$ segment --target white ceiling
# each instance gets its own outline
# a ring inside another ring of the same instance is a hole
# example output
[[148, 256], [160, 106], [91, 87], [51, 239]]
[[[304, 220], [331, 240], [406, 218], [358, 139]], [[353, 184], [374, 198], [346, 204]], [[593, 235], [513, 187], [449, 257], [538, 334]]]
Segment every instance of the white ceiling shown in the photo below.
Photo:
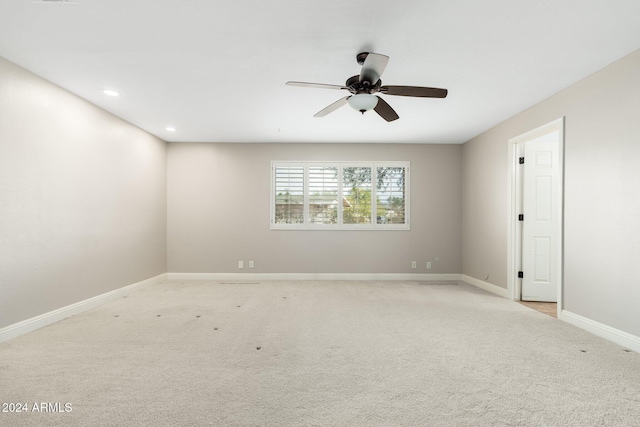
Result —
[[[348, 0], [215, 0], [76, 0], [68, 3], [45, 0], [1, 0], [0, 5], [0, 55], [165, 140], [172, 141], [255, 142], [345, 142], [462, 143], [519, 112], [640, 47], [640, 0]], [[372, 111], [363, 116], [346, 106], [321, 119], [311, 116], [347, 93], [340, 91], [284, 86], [287, 80], [339, 84], [361, 70], [354, 57], [360, 51], [374, 51], [391, 57], [382, 79], [384, 84], [441, 87], [450, 90], [447, 99], [427, 99], [382, 95], [401, 117], [389, 124]], [[107, 87], [121, 92], [119, 98], [106, 97], [101, 91]], [[177, 132], [165, 131], [166, 126], [176, 126]]]

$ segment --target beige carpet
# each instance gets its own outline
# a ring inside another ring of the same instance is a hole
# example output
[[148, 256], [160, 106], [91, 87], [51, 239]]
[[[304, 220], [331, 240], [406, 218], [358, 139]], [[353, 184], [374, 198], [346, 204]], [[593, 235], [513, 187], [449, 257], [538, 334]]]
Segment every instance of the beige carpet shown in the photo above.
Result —
[[[0, 426], [20, 426], [440, 426], [640, 426], [640, 355], [521, 305], [461, 283], [397, 282], [265, 282], [261, 283], [177, 282], [145, 287], [126, 297], [0, 345], [0, 403], [27, 403], [28, 412], [0, 413]], [[53, 412], [33, 412], [33, 406], [42, 404]]]

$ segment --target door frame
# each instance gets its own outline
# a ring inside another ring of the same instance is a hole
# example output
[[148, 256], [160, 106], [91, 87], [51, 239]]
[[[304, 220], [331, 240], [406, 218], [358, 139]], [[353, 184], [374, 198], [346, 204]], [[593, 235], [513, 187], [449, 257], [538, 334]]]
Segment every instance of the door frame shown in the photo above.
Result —
[[517, 273], [521, 267], [522, 253], [522, 231], [518, 219], [522, 198], [522, 174], [519, 165], [519, 159], [522, 155], [523, 143], [557, 130], [559, 134], [559, 169], [560, 178], [559, 183], [560, 187], [558, 192], [559, 202], [558, 217], [560, 233], [557, 249], [558, 258], [557, 263], [558, 290], [557, 301], [558, 318], [563, 308], [563, 270], [564, 200], [564, 151], [565, 129], [565, 118], [563, 117], [508, 140], [508, 159], [509, 181], [508, 206], [508, 231], [507, 292], [515, 301], [521, 301], [521, 279], [517, 278]]

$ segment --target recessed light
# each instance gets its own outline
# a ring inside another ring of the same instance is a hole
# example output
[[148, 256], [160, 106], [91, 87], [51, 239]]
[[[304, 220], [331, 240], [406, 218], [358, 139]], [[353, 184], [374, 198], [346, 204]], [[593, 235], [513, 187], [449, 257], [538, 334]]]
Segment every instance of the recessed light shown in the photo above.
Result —
[[176, 128], [172, 127], [166, 127], [165, 129], [170, 132], [175, 132], [176, 130]]
[[109, 96], [119, 96], [119, 93], [113, 90], [109, 89], [105, 89], [104, 88], [103, 93]]

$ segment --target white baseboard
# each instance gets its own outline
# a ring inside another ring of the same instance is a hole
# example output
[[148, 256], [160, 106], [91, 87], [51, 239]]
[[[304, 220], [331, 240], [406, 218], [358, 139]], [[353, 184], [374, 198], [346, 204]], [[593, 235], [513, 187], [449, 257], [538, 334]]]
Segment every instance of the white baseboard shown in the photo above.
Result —
[[587, 331], [595, 335], [613, 342], [636, 352], [640, 352], [640, 337], [630, 334], [612, 327], [573, 313], [563, 309], [560, 314], [559, 318], [564, 321]]
[[129, 294], [138, 288], [145, 285], [158, 283], [166, 278], [166, 274], [162, 274], [109, 292], [72, 304], [43, 314], [5, 327], [0, 330], [0, 343], [4, 342], [43, 327], [80, 313], [84, 312], [121, 297]]
[[460, 274], [432, 274], [376, 273], [372, 274], [364, 273], [167, 273], [167, 280], [249, 280], [253, 281], [260, 280], [287, 280], [310, 281], [336, 280], [351, 281], [437, 281], [460, 280]]
[[469, 284], [477, 287], [489, 292], [493, 293], [502, 297], [510, 299], [510, 295], [509, 294], [508, 289], [504, 288], [498, 286], [463, 274], [461, 276], [461, 280]]

